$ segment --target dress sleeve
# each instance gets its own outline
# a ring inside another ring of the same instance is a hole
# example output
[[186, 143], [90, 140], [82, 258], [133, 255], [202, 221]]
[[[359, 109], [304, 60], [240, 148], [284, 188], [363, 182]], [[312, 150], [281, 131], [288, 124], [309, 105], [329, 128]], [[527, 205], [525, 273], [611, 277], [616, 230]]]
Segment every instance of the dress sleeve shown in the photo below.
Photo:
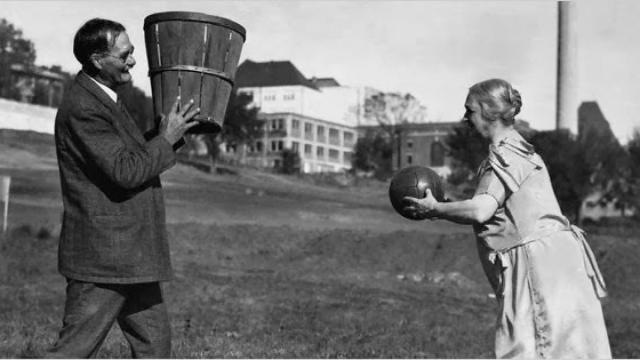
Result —
[[513, 145], [510, 142], [502, 143], [498, 146], [491, 146], [486, 163], [509, 191], [513, 193], [517, 192], [524, 181], [535, 171], [543, 168], [543, 163], [540, 157], [533, 151], [533, 147], [527, 143], [530, 148], [520, 144]]
[[478, 185], [475, 192], [475, 195], [487, 194], [493, 197], [497, 202], [499, 207], [503, 206], [506, 199], [509, 191], [501, 180], [497, 175], [493, 169], [489, 168], [481, 174], [478, 181]]

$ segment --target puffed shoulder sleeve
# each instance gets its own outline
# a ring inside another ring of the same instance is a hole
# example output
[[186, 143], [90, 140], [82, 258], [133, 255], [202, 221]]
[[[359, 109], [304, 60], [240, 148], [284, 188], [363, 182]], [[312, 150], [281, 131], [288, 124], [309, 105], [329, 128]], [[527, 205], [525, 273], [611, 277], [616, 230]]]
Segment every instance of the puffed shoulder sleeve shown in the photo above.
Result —
[[503, 205], [507, 197], [507, 190], [504, 184], [492, 169], [491, 167], [486, 167], [479, 172], [478, 183], [474, 195], [480, 195], [485, 194], [489, 195], [495, 199], [499, 206]]
[[505, 139], [497, 145], [491, 145], [486, 163], [509, 191], [513, 193], [517, 191], [527, 178], [535, 171], [542, 169], [544, 165], [541, 158], [535, 152], [533, 146], [524, 140], [512, 139]]

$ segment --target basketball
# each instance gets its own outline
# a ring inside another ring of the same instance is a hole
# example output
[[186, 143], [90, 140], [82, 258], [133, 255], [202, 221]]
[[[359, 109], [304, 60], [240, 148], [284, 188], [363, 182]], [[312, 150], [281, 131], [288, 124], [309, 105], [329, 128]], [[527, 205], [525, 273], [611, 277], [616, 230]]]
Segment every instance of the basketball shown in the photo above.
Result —
[[418, 198], [425, 198], [426, 190], [430, 189], [434, 197], [439, 201], [444, 201], [444, 191], [442, 181], [439, 175], [433, 170], [427, 167], [417, 166], [410, 166], [397, 171], [392, 178], [389, 187], [389, 198], [394, 209], [401, 215], [406, 218], [413, 220], [422, 220], [404, 211], [406, 204], [402, 199], [407, 196]]

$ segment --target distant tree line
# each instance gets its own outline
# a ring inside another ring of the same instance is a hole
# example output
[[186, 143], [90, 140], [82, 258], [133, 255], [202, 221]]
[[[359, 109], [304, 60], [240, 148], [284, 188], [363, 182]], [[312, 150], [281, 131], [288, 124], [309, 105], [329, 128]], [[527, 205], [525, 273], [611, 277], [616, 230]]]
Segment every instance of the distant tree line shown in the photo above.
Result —
[[26, 66], [33, 66], [36, 58], [36, 53], [34, 45], [30, 40], [23, 38], [22, 31], [3, 18], [0, 21], [0, 97], [14, 99], [18, 99], [19, 95], [15, 86], [11, 80], [11, 65], [16, 64], [22, 64]]
[[352, 161], [353, 170], [370, 174], [375, 178], [381, 180], [386, 180], [393, 175], [393, 154], [398, 145], [397, 138], [399, 127], [403, 124], [423, 121], [425, 116], [425, 109], [414, 96], [408, 93], [386, 92], [376, 92], [365, 98], [364, 105], [364, 117], [375, 120], [377, 126], [369, 129], [359, 136], [355, 146]]
[[[608, 123], [584, 122], [577, 137], [564, 130], [538, 131], [519, 131], [534, 146], [547, 165], [556, 196], [564, 213], [577, 222], [581, 217], [581, 207], [586, 197], [597, 191], [602, 194], [598, 202], [604, 204], [613, 200], [622, 212], [633, 207], [640, 208], [638, 198], [640, 194], [640, 132], [636, 131], [626, 146], [622, 146], [610, 130]], [[453, 184], [467, 189], [467, 196], [471, 195], [474, 175], [480, 163], [488, 154], [488, 143], [474, 129], [461, 123], [447, 139], [450, 156], [454, 159], [453, 173], [448, 180]]]

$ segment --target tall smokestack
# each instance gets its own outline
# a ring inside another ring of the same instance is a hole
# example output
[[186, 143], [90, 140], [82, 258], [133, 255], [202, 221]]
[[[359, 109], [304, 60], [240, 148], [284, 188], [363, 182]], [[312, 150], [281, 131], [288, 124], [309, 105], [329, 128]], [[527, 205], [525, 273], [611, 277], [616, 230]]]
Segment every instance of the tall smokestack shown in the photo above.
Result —
[[558, 4], [558, 42], [557, 65], [557, 91], [556, 124], [556, 129], [568, 129], [573, 135], [577, 134], [578, 126], [577, 114], [578, 106], [577, 81], [578, 68], [577, 59], [577, 36], [576, 3], [573, 1], [560, 1]]

